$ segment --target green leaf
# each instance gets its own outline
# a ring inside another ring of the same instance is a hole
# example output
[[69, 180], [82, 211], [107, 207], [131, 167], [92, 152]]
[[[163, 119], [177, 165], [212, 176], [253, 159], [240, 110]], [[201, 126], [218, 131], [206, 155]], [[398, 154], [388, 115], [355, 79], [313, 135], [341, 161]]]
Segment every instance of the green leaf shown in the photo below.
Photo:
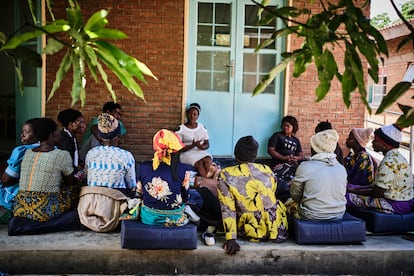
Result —
[[17, 65], [14, 66], [15, 70], [18, 80], [18, 84], [21, 96], [22, 95], [23, 95], [24, 88], [23, 75], [20, 69]]
[[90, 71], [92, 76], [96, 83], [97, 81], [98, 83], [98, 78], [97, 74], [96, 67], [98, 64], [97, 57], [92, 47], [88, 45], [86, 45], [84, 49], [84, 51], [85, 61], [88, 66], [89, 70]]
[[316, 102], [318, 102], [322, 100], [327, 94], [329, 92], [330, 86], [331, 86], [329, 81], [320, 81], [319, 85], [318, 86], [315, 91], [316, 97]]
[[139, 97], [145, 101], [142, 89], [141, 88], [136, 82], [133, 77], [125, 68], [121, 67], [115, 57], [104, 49], [102, 49], [98, 47], [96, 51], [97, 54], [106, 65], [111, 69], [126, 88], [132, 93]]
[[392, 88], [382, 100], [381, 103], [376, 112], [376, 114], [380, 114], [381, 113], [387, 108], [397, 101], [397, 99], [404, 95], [406, 91], [408, 91], [411, 87], [411, 82], [399, 82], [393, 87]]
[[36, 12], [34, 7], [33, 2], [32, 0], [27, 0], [27, 1], [31, 15], [32, 16], [33, 24], [36, 25], [36, 20], [37, 22], [36, 16]]
[[[136, 77], [141, 81], [146, 82], [144, 78], [143, 73], [146, 73], [140, 70], [137, 64], [136, 59], [128, 55], [121, 50], [117, 47], [107, 42], [103, 41], [96, 41], [96, 45], [102, 52], [106, 52], [108, 56], [109, 55], [112, 55], [115, 59], [120, 67], [124, 68], [128, 73], [135, 77]], [[153, 76], [152, 74], [151, 72], [151, 76]]]
[[41, 55], [31, 48], [27, 46], [19, 46], [16, 48], [8, 51], [8, 54], [13, 56], [17, 59], [24, 63], [28, 64], [34, 67], [42, 67], [42, 60]]
[[266, 88], [275, 78], [279, 73], [281, 73], [294, 58], [293, 54], [290, 58], [286, 58], [271, 70], [268, 75], [265, 76], [255, 88], [253, 91], [252, 95], [255, 96], [261, 94]]
[[406, 44], [411, 42], [412, 43], [414, 39], [412, 35], [410, 35], [402, 39], [398, 45], [397, 50], [397, 52]]
[[46, 0], [47, 7], [52, 20], [53, 21], [55, 21], [55, 18], [52, 10], [53, 2], [55, 0]]
[[158, 79], [147, 66], [147, 65], [141, 62], [134, 58], [135, 63], [139, 70], [144, 74], [151, 77], [156, 80], [158, 80]]
[[111, 95], [113, 100], [116, 102], [116, 94], [114, 90], [113, 89], [112, 85], [109, 81], [107, 75], [105, 71], [100, 63], [97, 63], [96, 65], [100, 74], [102, 78], [102, 79], [106, 85], [107, 88]]
[[38, 37], [44, 34], [44, 31], [48, 32], [49, 33], [53, 33], [65, 31], [69, 30], [71, 28], [67, 25], [60, 25], [53, 24], [49, 25], [46, 25], [41, 28], [45, 31], [39, 30], [38, 30], [31, 32], [24, 33], [20, 35], [17, 35], [13, 37], [5, 44], [4, 44], [0, 50], [1, 51], [12, 49], [27, 41]]
[[64, 45], [60, 42], [57, 40], [53, 38], [49, 38], [51, 39], [48, 39], [46, 46], [43, 50], [43, 53], [46, 54], [54, 54], [58, 52], [62, 49], [63, 49]]
[[414, 125], [414, 108], [410, 106], [407, 106], [399, 104], [398, 105], [403, 112], [403, 115], [402, 115], [397, 119], [396, 124], [402, 127], [408, 127]]
[[6, 35], [2, 32], [0, 32], [0, 42], [1, 44], [5, 44], [7, 39]]
[[124, 33], [122, 31], [111, 29], [102, 29], [94, 32], [85, 30], [85, 33], [92, 39], [125, 39], [129, 37]]
[[108, 11], [104, 9], [102, 9], [99, 11], [94, 13], [88, 20], [84, 28], [85, 31], [95, 32], [102, 29], [103, 28], [108, 24], [108, 20], [106, 18], [108, 14]]
[[56, 73], [56, 77], [51, 91], [47, 100], [48, 101], [53, 97], [55, 92], [60, 86], [60, 84], [63, 79], [70, 68], [71, 67], [73, 58], [72, 55], [73, 52], [71, 52], [68, 50], [62, 60]]
[[80, 67], [80, 59], [76, 55], [72, 56], [74, 57], [72, 64], [72, 73], [73, 80], [71, 94], [72, 99], [71, 106], [74, 106], [76, 103], [80, 98], [81, 91], [82, 87], [82, 79]]
[[70, 3], [71, 7], [67, 8], [66, 11], [67, 19], [71, 28], [77, 31], [79, 31], [81, 28], [83, 24], [83, 18], [81, 10], [78, 4], [76, 3], [75, 5], [71, 0]]

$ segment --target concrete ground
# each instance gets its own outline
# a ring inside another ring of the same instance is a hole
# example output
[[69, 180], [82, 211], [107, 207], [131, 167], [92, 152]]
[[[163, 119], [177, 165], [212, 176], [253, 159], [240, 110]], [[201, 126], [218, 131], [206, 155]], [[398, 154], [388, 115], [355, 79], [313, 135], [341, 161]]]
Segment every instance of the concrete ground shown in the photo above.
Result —
[[403, 239], [402, 235], [380, 236], [367, 235], [367, 241], [360, 244], [346, 245], [298, 245], [290, 239], [282, 244], [267, 243], [252, 243], [245, 241], [239, 241], [242, 250], [235, 256], [226, 256], [222, 248], [224, 236], [217, 237], [217, 243], [213, 246], [205, 246], [200, 239], [196, 250], [134, 250], [122, 249], [120, 243], [120, 233], [97, 233], [87, 230], [28, 236], [7, 236], [7, 225], [0, 225], [0, 274], [7, 273], [11, 275], [34, 274], [95, 274], [118, 275], [173, 274], [212, 275], [210, 274], [253, 275], [263, 274], [272, 275], [386, 275], [414, 275], [414, 242]]

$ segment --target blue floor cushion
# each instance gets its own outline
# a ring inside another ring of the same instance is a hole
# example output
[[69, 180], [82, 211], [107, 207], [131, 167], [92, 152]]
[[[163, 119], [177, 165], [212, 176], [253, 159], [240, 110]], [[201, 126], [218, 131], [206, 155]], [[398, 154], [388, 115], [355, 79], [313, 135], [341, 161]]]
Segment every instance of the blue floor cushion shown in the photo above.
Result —
[[17, 217], [11, 217], [8, 224], [8, 236], [26, 235], [30, 235], [43, 234], [47, 233], [64, 231], [79, 230], [81, 229], [81, 225], [77, 211], [78, 210], [72, 210], [67, 212], [66, 212], [59, 216], [55, 217], [50, 220], [46, 222], [40, 222], [25, 218]]
[[343, 220], [333, 221], [319, 221], [303, 220], [290, 217], [289, 220], [289, 227], [294, 239], [297, 244], [343, 244], [358, 243], [366, 240], [365, 229], [365, 223], [364, 221], [354, 217], [347, 213], [345, 213]]
[[178, 227], [168, 227], [147, 225], [138, 221], [128, 220], [123, 220], [121, 224], [121, 247], [129, 249], [197, 249], [197, 227], [190, 223], [184, 226]]
[[375, 211], [375, 210], [363, 208], [349, 208], [349, 212], [354, 216], [359, 218], [365, 221], [367, 230], [373, 233], [381, 234], [406, 233], [404, 232], [414, 231], [414, 213], [404, 214], [388, 214]]

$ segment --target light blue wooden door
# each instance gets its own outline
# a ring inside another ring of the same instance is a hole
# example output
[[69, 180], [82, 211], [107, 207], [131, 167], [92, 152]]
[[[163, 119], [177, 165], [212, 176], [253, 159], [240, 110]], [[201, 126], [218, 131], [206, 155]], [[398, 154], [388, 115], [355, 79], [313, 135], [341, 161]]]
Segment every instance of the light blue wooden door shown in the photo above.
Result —
[[259, 141], [259, 157], [267, 157], [267, 141], [273, 132], [278, 128], [282, 114], [283, 90], [282, 75], [259, 96], [252, 97], [252, 91], [261, 78], [278, 62], [283, 46], [283, 40], [271, 45], [257, 54], [253, 51], [259, 43], [271, 36], [277, 26], [273, 23], [267, 26], [256, 26], [257, 18], [257, 7], [249, 0], [190, 1], [188, 85], [187, 104], [198, 102], [202, 108], [199, 121], [207, 127], [210, 137], [210, 152], [215, 156], [232, 156], [235, 143], [241, 136], [252, 135]]

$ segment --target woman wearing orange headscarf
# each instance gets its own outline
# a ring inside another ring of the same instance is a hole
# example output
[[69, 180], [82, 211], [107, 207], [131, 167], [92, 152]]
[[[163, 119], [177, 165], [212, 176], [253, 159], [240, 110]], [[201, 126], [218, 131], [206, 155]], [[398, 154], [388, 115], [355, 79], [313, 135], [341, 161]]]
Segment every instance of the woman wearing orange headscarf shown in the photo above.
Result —
[[162, 129], [156, 133], [153, 139], [154, 157], [152, 161], [143, 162], [140, 166], [138, 172], [138, 192], [142, 194], [142, 203], [140, 216], [143, 223], [151, 225], [177, 226], [181, 226], [188, 223], [188, 218], [184, 211], [184, 204], [187, 200], [190, 179], [189, 179], [191, 168], [192, 167], [179, 163], [179, 157], [176, 153], [185, 146], [175, 133], [165, 129]]

